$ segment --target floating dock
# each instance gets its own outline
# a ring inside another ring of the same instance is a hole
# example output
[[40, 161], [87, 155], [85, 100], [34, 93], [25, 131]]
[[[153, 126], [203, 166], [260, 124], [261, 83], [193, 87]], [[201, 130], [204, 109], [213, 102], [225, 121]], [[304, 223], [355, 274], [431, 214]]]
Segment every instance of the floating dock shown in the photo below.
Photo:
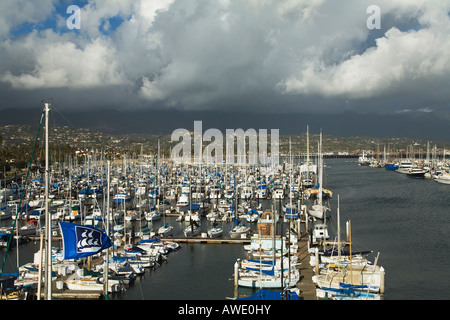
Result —
[[168, 237], [163, 237], [165, 238], [160, 238], [161, 240], [177, 242], [178, 243], [192, 243], [197, 244], [195, 243], [210, 244], [250, 244], [252, 239], [246, 238], [233, 239], [229, 238], [211, 238], [195, 237], [191, 237], [187, 238], [187, 237], [176, 238]]
[[300, 273], [300, 280], [297, 284], [297, 287], [300, 291], [300, 298], [304, 300], [318, 300], [316, 294], [316, 286], [312, 280], [313, 275], [314, 277], [314, 272], [310, 265], [310, 253], [308, 252], [308, 248], [309, 234], [305, 233], [300, 236], [298, 240], [298, 251], [297, 253], [298, 259], [301, 264], [298, 269]]

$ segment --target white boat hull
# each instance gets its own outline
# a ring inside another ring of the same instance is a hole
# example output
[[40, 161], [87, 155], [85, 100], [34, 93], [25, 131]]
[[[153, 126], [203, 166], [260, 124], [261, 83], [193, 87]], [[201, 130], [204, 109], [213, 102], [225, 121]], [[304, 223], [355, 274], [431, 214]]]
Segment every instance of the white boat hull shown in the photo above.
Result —
[[169, 227], [163, 227], [159, 228], [158, 233], [159, 235], [164, 236], [169, 236], [173, 235], [173, 227], [171, 226], [167, 226]]
[[450, 175], [444, 175], [442, 176], [438, 176], [435, 180], [439, 183], [446, 184], [450, 184]]
[[240, 238], [243, 236], [241, 235], [245, 235], [250, 231], [250, 227], [237, 227], [239, 228], [235, 228], [231, 231], [230, 232], [230, 237], [234, 239]]
[[217, 238], [222, 236], [223, 232], [223, 228], [212, 228], [208, 230], [207, 233], [210, 238]]
[[[251, 276], [247, 277], [242, 277], [238, 279], [238, 285], [243, 287], [254, 288], [281, 288], [281, 278], [275, 277], [266, 277]], [[283, 287], [291, 287], [295, 286], [299, 279], [297, 278], [293, 278], [289, 281], [286, 277], [283, 281]]]

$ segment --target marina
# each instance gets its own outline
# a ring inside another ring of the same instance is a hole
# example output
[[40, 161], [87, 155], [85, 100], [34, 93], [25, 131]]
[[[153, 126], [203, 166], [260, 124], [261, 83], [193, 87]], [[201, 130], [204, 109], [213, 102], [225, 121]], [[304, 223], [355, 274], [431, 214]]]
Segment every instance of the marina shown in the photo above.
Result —
[[[30, 174], [31, 165], [22, 184], [12, 181], [2, 189], [1, 222], [3, 256], [2, 263], [2, 299], [120, 299], [151, 269], [156, 274], [177, 252], [196, 247], [213, 247], [218, 251], [208, 258], [213, 271], [224, 246], [238, 247], [240, 254], [234, 257], [232, 280], [234, 285], [233, 295], [224, 294], [223, 299], [252, 299], [264, 294], [284, 300], [316, 300], [320, 299], [349, 300], [383, 300], [386, 293], [386, 269], [380, 262], [380, 250], [373, 257], [374, 249], [356, 250], [351, 218], [341, 228], [341, 207], [345, 218], [348, 193], [340, 188], [355, 185], [347, 183], [333, 185], [327, 173], [330, 169], [324, 162], [321, 131], [316, 155], [310, 154], [309, 131], [307, 127], [307, 154], [305, 158], [293, 158], [289, 138], [289, 155], [276, 158], [264, 165], [217, 163], [179, 162], [161, 157], [159, 141], [156, 155], [132, 157], [124, 156], [121, 160], [112, 161], [96, 154], [87, 157], [83, 163], [52, 163], [50, 169], [48, 135], [48, 114], [51, 106], [46, 102], [41, 123], [45, 120], [45, 175], [38, 170]], [[449, 166], [445, 158], [440, 159], [436, 152], [430, 153], [428, 146], [426, 159], [416, 160], [413, 151], [404, 159], [397, 159], [384, 152], [384, 163], [362, 154], [350, 177], [359, 177], [358, 168], [378, 169], [385, 168], [386, 173], [398, 172], [412, 182], [428, 179], [437, 180], [448, 173]], [[34, 248], [32, 261], [19, 264], [21, 248], [28, 242], [39, 243], [39, 249]], [[16, 253], [16, 269], [4, 273], [8, 254], [12, 251]], [[190, 276], [176, 285], [189, 287]], [[355, 228], [368, 225], [366, 221], [360, 221]], [[191, 272], [196, 273], [202, 267], [198, 265]], [[231, 266], [232, 260], [219, 265]], [[162, 282], [169, 280], [162, 275]]]
[[[398, 186], [395, 190], [400, 192], [400, 181], [411, 184], [408, 188], [414, 192], [414, 187], [419, 182], [414, 179], [409, 179], [405, 176], [397, 174], [381, 168], [363, 167], [355, 165], [355, 163], [346, 163], [339, 159], [327, 160], [328, 167], [326, 177], [327, 185], [340, 195], [341, 205], [347, 211], [360, 212], [359, 208], [363, 208], [365, 212], [364, 216], [356, 215], [352, 216], [353, 224], [353, 237], [360, 245], [354, 248], [362, 246], [368, 248], [375, 246], [380, 249], [380, 261], [386, 262], [388, 266], [386, 274], [386, 294], [388, 299], [416, 299], [423, 296], [412, 295], [401, 290], [401, 282], [408, 283], [408, 279], [403, 275], [397, 275], [397, 277], [393, 277], [397, 270], [401, 269], [399, 263], [407, 261], [406, 255], [400, 258], [396, 257], [394, 248], [390, 244], [385, 242], [380, 239], [380, 232], [382, 237], [390, 237], [398, 240], [394, 232], [389, 231], [395, 230], [395, 226], [400, 227], [397, 223], [402, 223], [410, 229], [414, 230], [414, 224], [411, 225], [411, 221], [422, 215], [414, 216], [409, 206], [404, 205], [397, 209], [399, 222], [391, 221], [392, 226], [382, 223], [387, 219], [386, 215], [381, 215], [374, 212], [369, 216], [370, 210], [361, 203], [360, 196], [364, 197], [364, 190], [363, 186], [354, 182], [358, 177], [354, 170], [360, 170], [359, 175], [363, 173], [362, 177], [367, 176], [377, 177], [382, 176], [381, 180], [371, 181], [377, 191], [376, 185], [381, 186], [385, 183], [383, 179], [390, 179], [392, 185], [396, 181]], [[213, 254], [216, 250], [221, 250], [226, 258], [226, 261], [211, 262], [226, 275], [223, 280], [223, 284], [218, 283], [219, 286], [224, 285], [229, 288], [220, 296], [213, 299], [224, 299], [227, 297], [233, 297], [234, 288], [233, 281], [233, 265], [237, 258], [243, 259], [247, 258], [246, 252], [243, 248], [244, 245], [249, 244], [250, 239], [213, 239], [203, 238], [200, 236], [194, 239], [181, 237], [181, 229], [185, 226], [185, 222], [176, 222], [176, 213], [162, 218], [155, 227], [159, 226], [164, 218], [176, 227], [176, 231], [170, 241], [179, 242], [182, 246], [181, 250], [173, 253], [173, 256], [168, 255], [168, 260], [162, 263], [160, 267], [150, 272], [151, 275], [138, 276], [135, 281], [135, 284], [126, 289], [126, 291], [112, 295], [112, 299], [182, 299], [190, 296], [189, 295], [183, 296], [183, 290], [178, 290], [175, 296], [171, 293], [167, 292], [165, 296], [160, 296], [156, 297], [150, 293], [154, 290], [160, 292], [165, 292], [159, 285], [164, 286], [165, 281], [170, 283], [170, 280], [174, 275], [165, 274], [175, 267], [174, 272], [180, 272], [180, 266], [177, 267], [173, 264], [186, 264], [185, 259], [189, 259], [188, 254], [201, 259], [202, 255], [210, 255], [206, 252]], [[306, 225], [302, 224], [302, 233], [297, 242], [298, 248], [297, 255], [301, 264], [297, 267], [301, 275], [303, 276], [297, 284], [301, 298], [307, 300], [313, 300], [317, 299], [316, 292], [316, 284], [311, 280], [315, 274], [315, 266], [310, 265], [311, 254], [308, 243], [311, 239], [304, 229]], [[440, 228], [432, 227], [438, 235], [428, 237], [424, 235], [421, 242], [415, 241], [411, 242], [422, 245], [415, 246], [415, 250], [425, 249], [425, 243], [433, 244], [439, 247], [449, 245], [443, 237], [440, 242], [435, 242], [436, 237], [441, 233]], [[68, 292], [64, 295], [55, 289], [56, 297], [72, 299], [83, 299], [83, 297], [98, 298], [102, 298], [103, 294], [98, 294], [94, 296], [86, 296], [81, 293], [77, 296]], [[35, 250], [39, 250], [39, 242], [36, 237], [18, 246], [26, 251], [31, 247]], [[360, 189], [359, 196], [349, 203], [344, 204], [343, 198], [349, 198], [341, 195], [345, 194], [350, 195], [355, 194], [355, 189]], [[330, 236], [335, 237], [334, 230], [332, 226], [336, 221], [332, 216], [328, 221]], [[414, 264], [411, 264], [410, 271], [413, 275], [415, 270], [423, 267], [423, 262], [418, 261]], [[149, 289], [145, 290], [143, 295], [138, 294], [136, 284], [142, 287], [149, 281]], [[240, 295], [248, 295], [256, 291], [251, 289], [239, 288]], [[393, 199], [393, 195], [389, 196], [383, 192], [378, 194], [377, 198]], [[374, 230], [379, 230], [374, 234], [366, 231], [369, 223], [373, 226]], [[431, 224], [435, 221], [439, 221], [439, 217], [430, 216], [427, 220]], [[384, 231], [377, 229], [377, 216], [381, 221]], [[265, 206], [272, 206], [275, 202], [272, 200], [264, 200]], [[410, 198], [403, 193], [399, 193], [400, 200]], [[54, 238], [55, 242], [55, 246], [60, 246], [59, 238]], [[438, 187], [441, 185], [428, 179], [428, 182]], [[400, 214], [404, 209], [408, 211], [407, 217]], [[200, 267], [198, 265], [189, 266], [193, 271]], [[179, 283], [190, 283], [185, 280], [178, 279]], [[196, 298], [199, 299], [210, 299], [203, 295]], [[205, 216], [203, 221], [205, 224], [209, 222]], [[31, 258], [35, 251], [27, 253]], [[217, 277], [214, 275], [211, 281], [216, 281]], [[431, 206], [429, 207], [435, 212], [439, 212]], [[418, 207], [424, 210], [427, 205]], [[402, 233], [402, 237], [408, 238], [406, 234]], [[399, 245], [403, 243], [407, 246], [406, 242], [400, 241]], [[229, 228], [229, 221], [224, 227]], [[434, 289], [430, 289], [431, 297]], [[434, 198], [429, 200], [437, 203]], [[340, 184], [345, 181], [349, 182], [346, 184]], [[402, 179], [402, 177], [407, 180], [394, 180], [397, 179]], [[425, 257], [429, 255], [423, 251]], [[2, 221], [2, 225], [5, 225], [5, 221]], [[12, 262], [16, 258], [12, 256]], [[206, 288], [202, 291], [208, 292]], [[420, 194], [423, 191], [417, 190]], [[441, 296], [434, 296], [435, 299]], [[349, 177], [352, 177], [351, 181], [349, 181]], [[440, 227], [445, 228], [445, 224]], [[445, 201], [444, 197], [441, 201]], [[173, 258], [174, 262], [170, 262]], [[427, 182], [426, 179], [422, 182]]]
[[[450, 1], [355, 1], [339, 4], [335, 1], [197, 1], [183, 0], [57, 1], [2, 1], [0, 5], [0, 93], [0, 300], [51, 300], [116, 301], [145, 300], [144, 312], [165, 312], [169, 317], [218, 315], [216, 308], [201, 305], [208, 299], [224, 305], [221, 315], [304, 315], [304, 301], [324, 304], [328, 300], [450, 300], [449, 212], [450, 194], [450, 91], [448, 87], [450, 71]], [[324, 313], [315, 307], [307, 309], [317, 317]], [[283, 301], [251, 304], [254, 300]]]
[[[121, 160], [112, 161], [96, 154], [87, 157], [81, 165], [70, 160], [66, 163], [46, 163], [45, 176], [39, 170], [27, 175], [23, 184], [13, 181], [2, 190], [2, 277], [5, 299], [134, 299], [133, 289], [138, 282], [142, 298], [147, 298], [146, 274], [151, 273], [150, 280], [169, 281], [169, 276], [160, 271], [180, 256], [196, 260], [188, 272], [205, 275], [219, 267], [227, 289], [232, 281], [232, 294], [228, 291], [213, 299], [251, 299], [258, 292], [276, 292], [280, 299], [382, 300], [390, 291], [386, 275], [392, 271], [383, 264], [384, 249], [373, 248], [374, 242], [360, 240], [361, 234], [352, 230], [373, 227], [368, 221], [348, 218], [349, 192], [346, 188], [358, 186], [351, 179], [362, 178], [360, 170], [379, 170], [385, 167], [384, 173], [405, 176], [410, 183], [438, 179], [448, 173], [448, 164], [445, 157], [441, 159], [434, 153], [419, 161], [413, 157], [382, 162], [362, 155], [357, 162], [345, 163], [342, 168], [353, 168], [346, 180], [336, 184], [332, 172], [337, 160], [330, 166], [324, 163], [321, 132], [317, 154], [310, 154], [308, 145], [306, 158], [283, 156], [277, 162], [265, 165], [231, 164], [179, 163], [161, 156], [159, 146], [155, 155], [124, 156]], [[174, 286], [179, 288], [192, 286], [190, 274]], [[158, 299], [183, 299], [178, 289], [176, 295], [158, 296]], [[21, 252], [24, 247], [31, 249], [24, 265]], [[4, 272], [6, 261], [16, 267]], [[16, 262], [7, 259], [7, 254], [15, 254]], [[213, 247], [214, 253], [198, 253]], [[355, 210], [368, 209], [366, 202]], [[364, 235], [375, 236], [379, 233], [370, 231]], [[370, 249], [357, 250], [361, 244]], [[226, 256], [227, 261], [215, 261]], [[234, 253], [222, 255], [227, 250]], [[382, 194], [380, 189], [374, 195]]]

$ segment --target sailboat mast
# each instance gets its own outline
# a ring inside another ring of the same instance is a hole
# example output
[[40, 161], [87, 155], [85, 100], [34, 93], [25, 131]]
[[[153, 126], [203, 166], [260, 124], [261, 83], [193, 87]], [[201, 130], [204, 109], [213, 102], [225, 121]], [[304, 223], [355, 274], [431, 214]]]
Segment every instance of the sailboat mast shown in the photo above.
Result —
[[46, 265], [46, 277], [45, 275], [46, 283], [46, 299], [51, 301], [52, 293], [52, 249], [51, 243], [52, 239], [51, 228], [51, 215], [49, 211], [49, 148], [48, 133], [49, 135], [48, 119], [50, 108], [50, 103], [46, 102], [45, 105], [45, 170], [45, 215], [46, 221], [45, 225], [46, 237]]
[[338, 193], [338, 197], [337, 214], [337, 231], [338, 249], [338, 264], [340, 267], [341, 257], [341, 246], [340, 229], [340, 198]]
[[350, 261], [350, 284], [353, 284], [353, 276], [352, 259], [352, 248], [351, 231], [351, 219], [350, 221], [349, 219], [348, 224], [349, 232], [348, 230], [349, 236], [349, 241]]
[[[109, 225], [110, 205], [110, 162], [108, 159], [107, 164], [107, 188], [106, 219], [106, 232], [109, 237], [109, 233], [110, 227]], [[104, 272], [104, 291], [105, 297], [107, 296], [108, 292], [108, 285], [109, 263], [109, 248], [107, 248], [106, 251], [105, 265]]]
[[293, 164], [292, 160], [291, 145], [291, 136], [289, 139], [289, 144], [290, 162], [290, 191], [289, 195], [290, 199], [290, 210], [291, 210], [290, 214], [292, 214], [292, 199], [293, 193], [292, 195], [293, 181]]
[[320, 131], [319, 150], [319, 156], [318, 160], [319, 164], [319, 191], [318, 198], [320, 206], [322, 206], [322, 192], [323, 172], [323, 168], [322, 149], [322, 130]]
[[307, 167], [308, 171], [307, 173], [309, 176], [309, 165], [310, 161], [309, 150], [309, 126], [307, 126]]

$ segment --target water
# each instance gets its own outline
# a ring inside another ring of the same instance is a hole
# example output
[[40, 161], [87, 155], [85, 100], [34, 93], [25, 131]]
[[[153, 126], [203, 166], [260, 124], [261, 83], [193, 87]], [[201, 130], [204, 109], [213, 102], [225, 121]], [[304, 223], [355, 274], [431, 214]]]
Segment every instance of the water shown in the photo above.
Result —
[[[450, 269], [449, 242], [450, 221], [448, 208], [450, 201], [450, 186], [441, 184], [431, 180], [418, 180], [409, 178], [405, 175], [379, 168], [360, 167], [355, 163], [346, 162], [341, 159], [326, 160], [324, 187], [333, 191], [331, 219], [327, 220], [331, 237], [335, 238], [337, 229], [336, 212], [338, 194], [340, 198], [341, 238], [345, 239], [345, 222], [351, 219], [352, 233], [352, 250], [374, 250], [369, 259], [373, 261], [379, 251], [379, 264], [385, 268], [385, 298], [389, 300], [437, 300], [450, 298], [450, 280], [447, 273]], [[223, 300], [234, 295], [233, 268], [236, 258], [245, 258], [245, 251], [242, 245], [232, 244], [181, 244], [182, 248], [178, 251], [169, 254], [168, 260], [156, 269], [146, 271], [145, 275], [137, 278], [135, 283], [124, 293], [113, 295], [112, 299], [135, 300]], [[38, 243], [30, 243], [20, 246], [20, 264], [32, 261], [33, 253], [38, 250]], [[175, 235], [181, 235], [185, 224], [169, 217], [168, 221], [176, 228]], [[8, 269], [15, 265], [15, 249], [11, 249], [7, 262]], [[238, 294], [250, 294], [250, 289], [241, 288]], [[164, 223], [162, 219], [154, 224], [154, 230]], [[224, 235], [229, 229], [229, 224], [224, 224]], [[265, 202], [265, 207], [270, 207], [274, 202]], [[205, 220], [204, 229], [211, 224]], [[2, 260], [4, 252], [0, 252]]]
[[450, 223], [449, 211], [450, 197], [450, 186], [441, 184], [429, 179], [412, 179], [403, 174], [386, 170], [382, 168], [359, 167], [354, 163], [345, 163], [339, 159], [325, 162], [331, 167], [326, 170], [326, 185], [334, 192], [332, 204], [336, 209], [338, 193], [340, 197], [341, 228], [345, 226], [344, 221], [351, 219], [353, 247], [380, 252], [379, 264], [386, 269], [385, 281], [386, 299], [394, 300], [401, 299], [411, 300], [416, 299], [448, 299], [450, 295], [450, 282], [447, 272], [450, 268], [450, 257], [448, 256]]
[[143, 278], [137, 279], [134, 285], [127, 290], [126, 293], [113, 298], [141, 300], [142, 299], [149, 300], [223, 300], [227, 297], [232, 297], [234, 285], [232, 280], [233, 276], [233, 265], [236, 258], [244, 254], [243, 246], [230, 244], [221, 245], [215, 244], [183, 244], [183, 248], [176, 252], [170, 254], [169, 259], [160, 266], [149, 273]]

